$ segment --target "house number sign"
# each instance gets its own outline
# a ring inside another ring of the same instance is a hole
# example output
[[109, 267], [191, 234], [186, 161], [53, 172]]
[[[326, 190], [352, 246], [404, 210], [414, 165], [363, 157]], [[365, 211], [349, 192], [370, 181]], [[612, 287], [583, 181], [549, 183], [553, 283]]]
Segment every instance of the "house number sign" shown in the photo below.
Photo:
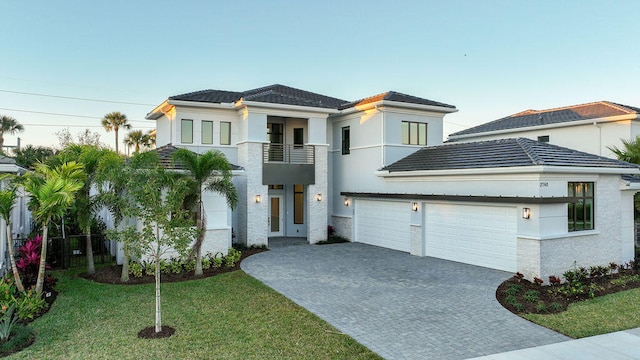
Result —
[[548, 187], [548, 182], [540, 182], [540, 186], [541, 188], [544, 187]]

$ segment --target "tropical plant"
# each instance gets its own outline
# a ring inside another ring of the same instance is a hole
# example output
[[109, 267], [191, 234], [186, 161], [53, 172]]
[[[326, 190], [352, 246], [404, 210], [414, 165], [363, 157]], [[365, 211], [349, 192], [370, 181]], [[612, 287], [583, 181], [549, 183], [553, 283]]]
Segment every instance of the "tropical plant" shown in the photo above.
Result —
[[15, 161], [19, 165], [29, 169], [33, 169], [38, 162], [45, 162], [49, 158], [55, 155], [55, 150], [50, 147], [28, 145], [21, 148], [14, 148], [13, 152]]
[[82, 170], [82, 165], [75, 162], [68, 162], [56, 167], [52, 168], [44, 164], [39, 164], [34, 171], [24, 175], [21, 182], [26, 191], [31, 194], [29, 205], [32, 215], [42, 228], [42, 238], [41, 255], [36, 286], [35, 290], [38, 295], [42, 293], [44, 283], [47, 248], [48, 225], [54, 219], [61, 218], [74, 201], [76, 192], [80, 190], [83, 185], [84, 173]]
[[4, 115], [0, 115], [0, 150], [2, 150], [4, 145], [4, 134], [8, 134], [12, 135], [18, 132], [23, 132], [24, 128], [16, 119], [10, 116]]
[[118, 140], [118, 133], [120, 128], [129, 129], [132, 127], [128, 122], [127, 116], [125, 114], [115, 111], [117, 112], [110, 112], [104, 116], [101, 123], [107, 132], [114, 131], [115, 135], [115, 150], [119, 155]]
[[149, 132], [145, 134], [140, 130], [135, 130], [130, 132], [124, 140], [125, 145], [129, 146], [134, 146], [135, 154], [139, 152], [141, 147], [146, 148], [150, 148], [155, 142], [155, 137], [152, 137]]
[[13, 315], [16, 308], [16, 304], [12, 304], [6, 309], [4, 313], [0, 318], [0, 342], [6, 342], [9, 338], [18, 319], [18, 317]]
[[[636, 136], [636, 139], [621, 139], [623, 147], [619, 148], [615, 146], [609, 147], [608, 148], [618, 159], [627, 162], [636, 164], [640, 164], [640, 136]], [[640, 212], [640, 193], [636, 193], [634, 196], [634, 200], [636, 217], [637, 218]]]
[[27, 287], [32, 286], [36, 284], [41, 256], [42, 235], [38, 235], [31, 239], [28, 239], [24, 245], [18, 248], [19, 257], [17, 261], [17, 268]]
[[203, 275], [202, 262], [202, 252], [201, 250], [206, 231], [206, 215], [203, 208], [202, 195], [203, 191], [217, 192], [225, 197], [228, 205], [233, 208], [237, 205], [238, 197], [236, 189], [232, 181], [231, 165], [228, 161], [223, 153], [217, 150], [213, 151], [209, 151], [201, 155], [195, 153], [187, 149], [177, 149], [173, 155], [173, 161], [181, 165], [188, 173], [196, 200], [196, 226], [198, 233], [196, 240], [192, 248], [191, 257], [195, 256], [196, 264], [195, 275]]
[[0, 191], [0, 217], [5, 220], [6, 227], [7, 247], [9, 255], [11, 267], [15, 281], [16, 286], [19, 291], [24, 291], [24, 287], [22, 283], [20, 275], [17, 268], [13, 243], [11, 227], [11, 213], [17, 196], [15, 187], [10, 183], [8, 187]]

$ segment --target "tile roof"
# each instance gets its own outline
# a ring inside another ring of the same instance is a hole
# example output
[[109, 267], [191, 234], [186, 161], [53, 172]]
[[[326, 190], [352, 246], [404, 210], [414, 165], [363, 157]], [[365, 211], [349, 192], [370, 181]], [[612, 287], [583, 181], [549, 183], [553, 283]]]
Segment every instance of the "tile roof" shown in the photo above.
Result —
[[383, 100], [425, 105], [445, 107], [455, 109], [455, 106], [392, 91], [380, 94], [367, 98], [352, 102], [290, 87], [278, 84], [268, 86], [241, 92], [236, 92], [220, 90], [204, 90], [177, 95], [169, 97], [170, 100], [192, 101], [216, 103], [230, 103], [241, 100], [278, 104], [304, 106], [341, 110], [356, 106]]
[[449, 135], [449, 138], [464, 135], [477, 134], [496, 131], [546, 125], [576, 121], [602, 118], [620, 115], [635, 114], [640, 114], [640, 108], [615, 103], [607, 101], [600, 101], [591, 103], [575, 105], [566, 107], [541, 110], [528, 110], [461, 131]]
[[[174, 163], [172, 160], [173, 153], [179, 149], [171, 144], [169, 144], [157, 148], [150, 151], [156, 151], [158, 154], [160, 162], [163, 166], [169, 169], [184, 169], [179, 163]], [[232, 170], [242, 170], [242, 167], [237, 165], [231, 164]]]
[[443, 170], [539, 166], [581, 167], [600, 168], [618, 168], [639, 169], [638, 165], [607, 158], [525, 138], [511, 138], [498, 140], [464, 143], [448, 143], [443, 145], [423, 148], [394, 163], [387, 166], [382, 169], [391, 172], [430, 170]]
[[384, 100], [391, 101], [424, 105], [444, 107], [455, 109], [455, 106], [426, 99], [404, 94], [394, 91], [390, 91], [370, 97], [347, 103], [340, 106], [339, 109], [344, 109], [376, 102]]

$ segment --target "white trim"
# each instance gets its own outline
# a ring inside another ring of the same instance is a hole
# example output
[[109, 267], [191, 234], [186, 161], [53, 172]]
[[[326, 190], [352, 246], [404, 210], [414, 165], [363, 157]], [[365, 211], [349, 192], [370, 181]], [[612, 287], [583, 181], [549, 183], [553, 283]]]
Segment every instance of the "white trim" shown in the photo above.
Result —
[[561, 166], [522, 166], [518, 167], [506, 167], [484, 168], [457, 169], [439, 170], [426, 170], [389, 172], [388, 170], [380, 170], [375, 172], [376, 176], [387, 178], [397, 178], [425, 176], [423, 177], [434, 176], [467, 175], [488, 174], [506, 174], [529, 173], [565, 173], [569, 174], [573, 173], [580, 174], [640, 174], [640, 169], [626, 168], [581, 167]]
[[583, 231], [576, 231], [559, 234], [556, 234], [539, 237], [535, 236], [523, 235], [517, 234], [517, 238], [521, 239], [538, 240], [551, 240], [569, 238], [585, 236], [593, 236], [600, 235], [600, 231], [596, 230], [587, 230]]
[[234, 107], [237, 109], [248, 107], [255, 108], [276, 109], [281, 110], [286, 110], [303, 112], [316, 113], [326, 114], [327, 115], [337, 113], [338, 111], [337, 109], [327, 108], [319, 108], [307, 106], [268, 103], [264, 102], [248, 101], [241, 99], [234, 104]]
[[439, 114], [446, 113], [453, 113], [459, 110], [456, 108], [452, 108], [440, 106], [418, 104], [401, 102], [385, 100], [381, 100], [373, 102], [367, 103], [360, 105], [355, 105], [346, 109], [340, 111], [340, 115], [344, 115], [376, 108], [383, 106], [395, 107], [400, 108], [410, 109], [435, 112]]

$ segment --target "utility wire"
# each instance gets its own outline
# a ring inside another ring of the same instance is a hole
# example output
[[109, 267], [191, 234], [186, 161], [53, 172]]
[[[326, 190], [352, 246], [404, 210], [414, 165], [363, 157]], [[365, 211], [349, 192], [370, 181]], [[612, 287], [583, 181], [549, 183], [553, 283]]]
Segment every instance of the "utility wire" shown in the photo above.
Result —
[[[22, 112], [40, 114], [46, 115], [63, 116], [70, 117], [83, 118], [98, 119], [102, 119], [102, 117], [90, 116], [83, 115], [65, 114], [58, 113], [44, 112], [28, 110], [17, 109], [5, 108], [0, 108], [0, 110], [11, 111]], [[141, 122], [156, 121], [154, 120], [130, 120], [130, 119], [127, 121], [134, 122]]]
[[97, 99], [83, 98], [63, 96], [55, 95], [24, 92], [15, 91], [0, 89], [0, 92], [11, 93], [16, 94], [36, 96], [46, 97], [67, 99], [76, 100], [98, 102], [106, 103], [125, 104], [129, 105], [150, 106], [156, 106], [152, 104], [138, 103], [120, 101], [116, 101]]

